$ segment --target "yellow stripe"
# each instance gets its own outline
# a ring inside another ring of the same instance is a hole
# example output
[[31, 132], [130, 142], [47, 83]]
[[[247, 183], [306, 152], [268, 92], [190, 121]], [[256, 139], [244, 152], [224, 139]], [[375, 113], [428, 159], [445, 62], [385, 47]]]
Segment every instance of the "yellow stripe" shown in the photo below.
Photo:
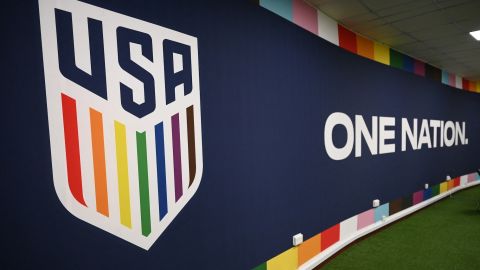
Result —
[[120, 214], [120, 218], [121, 224], [127, 227], [131, 228], [131, 216], [129, 187], [128, 166], [127, 152], [126, 135], [126, 130], [125, 125], [119, 122], [115, 121], [115, 128], [116, 150], [117, 166], [118, 180], [119, 198]]
[[267, 269], [270, 270], [296, 270], [298, 267], [298, 251], [297, 247], [294, 247], [290, 249], [267, 261]]
[[440, 193], [443, 193], [447, 191], [448, 189], [448, 183], [446, 182], [442, 182], [440, 185]]
[[382, 63], [386, 65], [390, 65], [390, 56], [389, 47], [386, 46], [376, 42], [374, 44], [374, 60], [378, 62]]

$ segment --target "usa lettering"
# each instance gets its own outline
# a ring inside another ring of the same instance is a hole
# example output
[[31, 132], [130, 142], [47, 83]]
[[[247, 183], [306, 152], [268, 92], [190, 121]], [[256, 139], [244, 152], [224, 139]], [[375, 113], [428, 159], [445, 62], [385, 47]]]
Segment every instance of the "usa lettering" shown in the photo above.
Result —
[[[105, 100], [109, 100], [111, 94], [107, 89], [107, 78], [117, 78], [119, 101], [123, 109], [139, 118], [143, 117], [153, 112], [159, 106], [165, 106], [180, 98], [176, 93], [182, 96], [188, 95], [192, 90], [192, 71], [191, 46], [166, 38], [156, 43], [150, 34], [123, 26], [114, 27], [113, 33], [107, 33], [102, 21], [84, 16], [84, 20], [73, 20], [75, 14], [55, 8], [59, 70], [64, 77]], [[163, 57], [162, 66], [155, 65], [154, 52]], [[159, 90], [156, 86], [156, 80], [158, 86], [160, 81], [164, 82], [164, 93], [157, 98]], [[117, 67], [112, 70], [120, 69], [120, 77], [108, 72], [108, 66]], [[115, 57], [106, 57], [107, 52], [117, 52]], [[114, 37], [114, 43], [106, 43], [110, 37]], [[163, 100], [163, 104], [156, 104], [159, 99]]]

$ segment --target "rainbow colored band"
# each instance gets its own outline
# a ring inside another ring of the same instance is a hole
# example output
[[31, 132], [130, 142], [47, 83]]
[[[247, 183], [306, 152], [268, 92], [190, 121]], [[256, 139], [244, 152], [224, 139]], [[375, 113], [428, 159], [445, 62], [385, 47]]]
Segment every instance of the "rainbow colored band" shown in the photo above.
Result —
[[[170, 118], [172, 139], [172, 150], [166, 149], [164, 123], [158, 123], [154, 129], [154, 134], [149, 134], [145, 131], [135, 133], [136, 153], [128, 153], [127, 136], [128, 130], [124, 123], [114, 120], [115, 148], [115, 159], [117, 171], [118, 197], [118, 205], [120, 216], [119, 223], [128, 228], [132, 228], [132, 201], [129, 170], [133, 166], [137, 166], [138, 176], [139, 204], [140, 222], [142, 235], [147, 236], [151, 233], [152, 228], [151, 213], [151, 204], [152, 192], [156, 192], [158, 196], [159, 216], [161, 220], [168, 214], [167, 183], [167, 172], [171, 171], [174, 177], [173, 181], [175, 202], [181, 199], [184, 192], [182, 182], [187, 181], [190, 188], [194, 180], [196, 171], [196, 163], [194, 131], [194, 105], [185, 108], [186, 131], [181, 130], [181, 114], [177, 113]], [[84, 186], [82, 182], [90, 179], [82, 179], [82, 165], [80, 155], [80, 142], [77, 106], [76, 100], [62, 92], [61, 96], [64, 130], [68, 185], [73, 198], [83, 205], [89, 207], [84, 198]], [[93, 166], [93, 174], [96, 211], [103, 216], [110, 217], [110, 206], [108, 202], [107, 173], [106, 169], [107, 165], [106, 158], [103, 114], [93, 108], [88, 108], [89, 116]], [[156, 157], [156, 173], [158, 189], [154, 191], [150, 190], [149, 182], [156, 180], [149, 178], [149, 162], [150, 155]], [[182, 176], [182, 158], [188, 158], [189, 176]], [[182, 136], [186, 136], [188, 156], [182, 157], [181, 153], [182, 143]], [[147, 143], [148, 136], [154, 136], [155, 147], [151, 153]], [[167, 168], [166, 155], [172, 155], [173, 164], [172, 168]], [[129, 163], [129, 154], [136, 154], [136, 164]], [[188, 177], [184, 181], [183, 177]]]
[[347, 29], [320, 11], [309, 5], [304, 0], [259, 0], [259, 5], [269, 10], [308, 31], [350, 52], [386, 65], [404, 70], [405, 71], [437, 81], [449, 86], [468, 91], [480, 93], [480, 81], [474, 82], [440, 69], [422, 61], [411, 57], [388, 47], [378, 42], [373, 41], [355, 33]]
[[412, 194], [393, 200], [376, 208], [370, 209], [341, 222], [304, 241], [300, 246], [292, 248], [284, 252], [257, 266], [252, 270], [294, 270], [338, 242], [347, 239], [352, 235], [365, 228], [380, 221], [385, 217], [388, 217], [453, 189], [457, 187], [480, 181], [480, 175], [477, 173], [470, 173], [470, 174], [455, 178], [451, 180], [442, 182], [427, 189], [417, 191]]

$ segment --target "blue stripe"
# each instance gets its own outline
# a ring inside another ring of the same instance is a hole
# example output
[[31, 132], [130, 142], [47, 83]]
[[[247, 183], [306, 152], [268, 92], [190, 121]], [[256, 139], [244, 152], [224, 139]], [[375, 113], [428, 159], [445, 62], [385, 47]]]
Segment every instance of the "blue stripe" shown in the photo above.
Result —
[[406, 71], [413, 73], [414, 71], [414, 59], [406, 55], [403, 55], [403, 69]]
[[164, 134], [163, 123], [160, 123], [155, 126], [156, 156], [157, 162], [158, 193], [159, 209], [160, 216], [160, 220], [167, 214], [168, 210], [167, 200], [166, 179], [165, 159], [164, 138]]
[[426, 200], [431, 198], [432, 196], [432, 190], [433, 189], [429, 188], [425, 190], [424, 191], [424, 201], [426, 201]]

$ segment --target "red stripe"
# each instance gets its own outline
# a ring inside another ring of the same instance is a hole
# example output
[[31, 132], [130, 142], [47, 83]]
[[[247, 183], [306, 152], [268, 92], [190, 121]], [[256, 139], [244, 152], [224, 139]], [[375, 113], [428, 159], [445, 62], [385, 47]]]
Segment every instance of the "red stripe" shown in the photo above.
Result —
[[78, 127], [77, 118], [76, 101], [62, 93], [63, 122], [64, 126], [65, 146], [67, 167], [68, 182], [70, 190], [73, 196], [77, 201], [86, 206], [83, 196], [82, 185], [81, 170], [79, 146]]
[[467, 79], [463, 78], [462, 81], [462, 88], [465, 90], [469, 90], [469, 84]]
[[357, 52], [356, 38], [356, 34], [340, 25], [338, 25], [339, 45], [341, 47], [351, 52], [356, 54]]

